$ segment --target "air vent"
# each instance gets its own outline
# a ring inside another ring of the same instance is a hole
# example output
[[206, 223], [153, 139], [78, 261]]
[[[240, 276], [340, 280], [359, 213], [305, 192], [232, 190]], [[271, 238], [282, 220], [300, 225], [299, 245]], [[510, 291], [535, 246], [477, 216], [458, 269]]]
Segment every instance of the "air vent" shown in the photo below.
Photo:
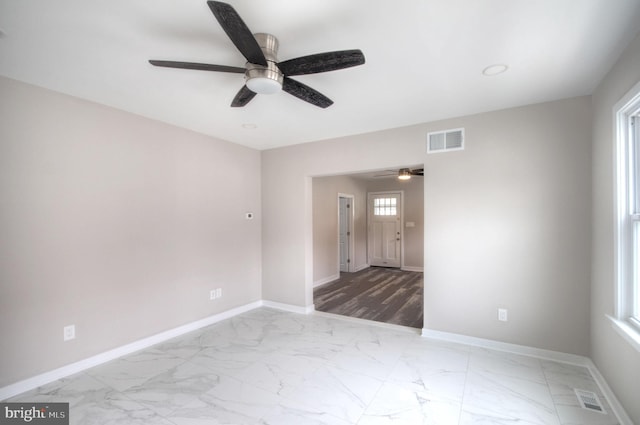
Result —
[[582, 408], [585, 409], [601, 413], [606, 414], [606, 412], [603, 407], [598, 397], [594, 392], [583, 390], [578, 389], [574, 389], [579, 402]]
[[454, 129], [436, 132], [430, 132], [427, 136], [428, 140], [427, 145], [427, 153], [446, 152], [456, 150], [464, 150], [464, 128], [459, 129]]

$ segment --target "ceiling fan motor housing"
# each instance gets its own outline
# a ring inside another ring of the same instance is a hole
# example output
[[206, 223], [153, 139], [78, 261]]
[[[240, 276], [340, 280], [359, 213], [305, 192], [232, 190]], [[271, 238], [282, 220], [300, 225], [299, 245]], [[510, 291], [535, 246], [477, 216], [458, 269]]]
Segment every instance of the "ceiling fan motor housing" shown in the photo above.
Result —
[[260, 65], [247, 62], [246, 65], [245, 79], [247, 87], [256, 93], [267, 94], [275, 93], [281, 90], [284, 76], [277, 66], [277, 52], [279, 45], [277, 38], [271, 34], [261, 33], [257, 33], [253, 35], [262, 50], [267, 61], [267, 66]]

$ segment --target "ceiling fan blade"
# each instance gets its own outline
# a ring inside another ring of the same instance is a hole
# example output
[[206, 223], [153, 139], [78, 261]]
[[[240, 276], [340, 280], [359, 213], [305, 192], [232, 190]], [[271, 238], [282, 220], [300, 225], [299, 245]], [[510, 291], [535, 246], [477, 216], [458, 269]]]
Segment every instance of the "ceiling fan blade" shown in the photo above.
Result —
[[278, 63], [278, 67], [285, 75], [290, 76], [319, 73], [342, 69], [355, 66], [361, 65], [365, 63], [365, 59], [362, 51], [356, 49], [350, 50], [329, 52], [310, 55], [288, 60]]
[[234, 98], [231, 104], [231, 107], [243, 107], [256, 96], [256, 92], [251, 91], [245, 84], [239, 91]]
[[423, 176], [424, 174], [424, 169], [413, 169], [409, 171], [411, 175]]
[[233, 43], [247, 60], [248, 62], [265, 66], [268, 65], [263, 52], [252, 33], [232, 6], [226, 3], [215, 1], [207, 1], [209, 7], [221, 26]]
[[247, 70], [244, 68], [237, 67], [218, 65], [187, 62], [172, 61], [156, 60], [149, 60], [149, 63], [155, 66], [195, 70], [212, 71], [224, 72], [237, 73], [243, 73]]
[[283, 90], [292, 95], [298, 98], [321, 108], [326, 108], [334, 103], [332, 100], [317, 91], [306, 85], [290, 78], [284, 76], [283, 85]]

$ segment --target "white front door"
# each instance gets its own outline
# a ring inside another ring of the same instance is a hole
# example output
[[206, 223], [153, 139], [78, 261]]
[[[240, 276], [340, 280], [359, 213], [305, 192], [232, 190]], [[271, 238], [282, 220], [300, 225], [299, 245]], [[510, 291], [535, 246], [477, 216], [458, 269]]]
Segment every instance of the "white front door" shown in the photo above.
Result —
[[401, 267], [402, 211], [402, 201], [401, 192], [385, 192], [383, 193], [370, 193], [368, 197], [368, 221], [369, 225], [368, 236], [368, 260], [370, 266], [397, 267]]

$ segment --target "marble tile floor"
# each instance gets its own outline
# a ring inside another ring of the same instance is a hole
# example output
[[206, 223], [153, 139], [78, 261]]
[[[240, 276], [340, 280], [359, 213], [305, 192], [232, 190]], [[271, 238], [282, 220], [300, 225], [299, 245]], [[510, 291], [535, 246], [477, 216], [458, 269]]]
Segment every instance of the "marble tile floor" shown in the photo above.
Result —
[[[70, 424], [93, 425], [196, 425], [229, 424], [292, 425], [465, 424], [594, 424], [611, 425], [619, 423], [588, 370], [582, 367], [475, 347], [431, 340], [421, 337], [415, 329], [385, 326], [370, 322], [347, 320], [322, 314], [302, 315], [264, 308], [260, 308], [142, 351], [110, 362], [17, 396], [7, 401], [44, 402], [70, 402]], [[588, 411], [580, 407], [573, 388], [597, 392], [607, 414]]]

